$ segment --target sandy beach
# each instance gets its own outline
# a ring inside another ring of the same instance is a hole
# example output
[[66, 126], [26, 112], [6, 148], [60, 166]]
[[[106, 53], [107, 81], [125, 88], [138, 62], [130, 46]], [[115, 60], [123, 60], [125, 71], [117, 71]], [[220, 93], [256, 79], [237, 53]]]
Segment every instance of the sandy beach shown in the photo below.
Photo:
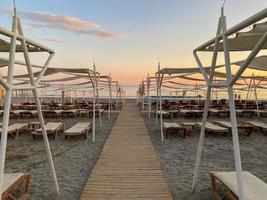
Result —
[[[60, 199], [69, 200], [79, 199], [80, 193], [93, 167], [112, 128], [117, 115], [116, 113], [113, 113], [111, 119], [108, 119], [107, 114], [102, 118], [103, 122], [103, 130], [101, 131], [99, 126], [98, 117], [96, 120], [97, 124], [96, 133], [96, 143], [93, 145], [91, 136], [85, 140], [81, 137], [75, 137], [65, 140], [63, 134], [61, 134], [55, 139], [49, 138], [50, 143], [59, 184], [60, 190]], [[57, 199], [54, 188], [54, 184], [52, 180], [42, 137], [39, 137], [35, 140], [26, 132], [21, 134], [16, 139], [8, 138], [6, 164], [5, 168], [6, 172], [27, 172], [31, 173], [30, 195], [28, 199], [35, 200], [48, 200]], [[63, 121], [67, 129], [79, 121], [87, 121], [93, 119], [86, 117], [82, 118], [64, 118]], [[11, 123], [15, 122], [38, 121], [38, 117], [34, 119], [11, 119]], [[62, 119], [46, 119], [46, 121], [58, 121]]]
[[[155, 127], [155, 122], [152, 117], [150, 121], [145, 113], [144, 115], [145, 121], [150, 132], [151, 139], [153, 144], [160, 159], [162, 167], [164, 171], [167, 182], [175, 200], [209, 200], [213, 199], [211, 188], [209, 173], [211, 171], [228, 171], [235, 170], [233, 148], [232, 138], [230, 134], [223, 136], [219, 134], [210, 134], [205, 137], [204, 148], [200, 169], [199, 184], [199, 192], [195, 193], [191, 193], [191, 188], [193, 177], [197, 148], [199, 137], [199, 131], [194, 132], [193, 138], [189, 139], [185, 139], [179, 134], [169, 134], [168, 139], [161, 143], [159, 126]], [[267, 182], [267, 174], [266, 170], [267, 162], [267, 148], [266, 144], [267, 140], [267, 136], [254, 130], [250, 137], [244, 135], [240, 135], [241, 159], [242, 159], [243, 169], [251, 172], [265, 182]], [[164, 119], [164, 121], [176, 122], [180, 123], [186, 121], [200, 122], [201, 118], [175, 118], [171, 119]], [[230, 120], [226, 118], [220, 118], [210, 117], [208, 121], [221, 120]], [[239, 122], [252, 119], [246, 118], [238, 118]], [[267, 118], [261, 118], [260, 121], [267, 122]], [[252, 120], [258, 120], [255, 115]]]

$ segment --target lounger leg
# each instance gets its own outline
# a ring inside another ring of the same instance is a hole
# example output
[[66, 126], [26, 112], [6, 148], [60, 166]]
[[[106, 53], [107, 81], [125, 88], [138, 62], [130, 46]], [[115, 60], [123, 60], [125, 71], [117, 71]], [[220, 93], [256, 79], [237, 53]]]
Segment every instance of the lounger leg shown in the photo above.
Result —
[[187, 134], [187, 130], [185, 129], [183, 129], [183, 136], [186, 140]]
[[214, 196], [217, 200], [222, 200], [226, 197], [221, 197], [218, 192], [217, 189], [217, 185], [216, 178], [213, 173], [210, 173], [211, 182], [212, 192]]
[[168, 129], [166, 129], [165, 132], [165, 139], [167, 139], [168, 135]]
[[253, 127], [245, 129], [246, 132], [248, 133], [245, 135], [249, 137], [251, 134], [253, 130]]
[[30, 175], [28, 175], [30, 174], [26, 175], [25, 180], [25, 184], [24, 193], [27, 194], [29, 190], [29, 189]]

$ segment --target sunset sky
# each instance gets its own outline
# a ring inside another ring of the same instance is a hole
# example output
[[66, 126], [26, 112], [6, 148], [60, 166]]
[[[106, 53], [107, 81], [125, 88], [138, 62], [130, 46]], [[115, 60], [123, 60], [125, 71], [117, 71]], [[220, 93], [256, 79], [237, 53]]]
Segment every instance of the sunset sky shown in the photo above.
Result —
[[[94, 59], [96, 59], [97, 71], [107, 75], [110, 71], [114, 78], [125, 84], [137, 84], [143, 75], [145, 77], [148, 72], [152, 75], [156, 70], [159, 57], [162, 66], [179, 67], [192, 67], [197, 66], [192, 55], [192, 50], [197, 46], [214, 36], [216, 31], [217, 21], [220, 14], [220, 8], [223, 1], [213, 0], [109, 0], [17, 0], [17, 7], [25, 29], [27, 36], [48, 46], [54, 49], [57, 54], [51, 66], [64, 67], [71, 67], [75, 66], [80, 67], [91, 67]], [[239, 22], [261, 10], [267, 6], [267, 0], [227, 0], [225, 7], [225, 12], [227, 16], [229, 27]], [[1, 25], [9, 29], [11, 25], [10, 8], [12, 8], [12, 0], [2, 0], [0, 11]]]

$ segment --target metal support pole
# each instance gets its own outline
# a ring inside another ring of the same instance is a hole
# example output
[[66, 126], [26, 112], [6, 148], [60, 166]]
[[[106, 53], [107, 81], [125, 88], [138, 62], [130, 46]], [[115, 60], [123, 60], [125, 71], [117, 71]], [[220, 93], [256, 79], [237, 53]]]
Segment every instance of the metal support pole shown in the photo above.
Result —
[[[98, 110], [99, 118], [100, 129], [103, 130], [102, 121], [100, 107], [99, 91], [98, 84], [100, 78], [100, 74], [99, 73], [96, 79], [96, 98], [98, 106]], [[96, 67], [94, 62], [94, 70], [96, 74]]]
[[109, 73], [108, 84], [109, 82], [109, 105], [108, 116], [109, 120], [111, 116], [111, 103], [112, 93], [111, 88], [112, 90], [111, 85], [111, 78]]
[[0, 157], [0, 195], [0, 200], [2, 199], [3, 185], [3, 181], [5, 162], [6, 153], [7, 137], [8, 133], [9, 119], [11, 104], [12, 89], [10, 87], [13, 83], [14, 66], [16, 49], [17, 31], [17, 27], [18, 19], [15, 12], [15, 14], [12, 20], [12, 32], [14, 33], [11, 38], [11, 43], [9, 56], [8, 69], [8, 74], [7, 85], [9, 86], [7, 90], [6, 91], [4, 102], [4, 112], [3, 119], [1, 136]]
[[257, 90], [257, 86], [255, 81], [254, 72], [252, 75], [253, 79], [253, 83], [254, 93], [256, 105], [257, 111], [257, 115], [259, 119], [260, 117], [259, 106], [258, 101]]
[[228, 39], [226, 35], [225, 36], [226, 28], [226, 16], [225, 18], [223, 11], [223, 7], [222, 10], [221, 14], [222, 26], [223, 40], [224, 54], [226, 71], [227, 79], [228, 85], [229, 83], [228, 90], [229, 104], [230, 112], [230, 116], [232, 127], [232, 134], [234, 150], [235, 163], [236, 167], [236, 177], [238, 189], [238, 196], [240, 200], [244, 200], [244, 188], [242, 170], [239, 141], [238, 134], [237, 124], [235, 108], [234, 96], [233, 87], [230, 82], [231, 82], [232, 76], [231, 70], [230, 57], [228, 45]]
[[148, 105], [148, 116], [150, 120], [151, 117], [151, 104], [150, 89], [150, 80], [149, 75], [148, 73], [147, 82], [147, 91]]
[[95, 65], [94, 68], [94, 78], [92, 83], [93, 87], [93, 129], [92, 131], [93, 133], [92, 132], [93, 136], [92, 140], [94, 144], [95, 143], [96, 137], [95, 138], [96, 134], [96, 123], [95, 116], [96, 118], [95, 112], [96, 96], [96, 74]]
[[44, 75], [48, 67], [51, 62], [52, 58], [53, 59], [55, 54], [54, 53], [50, 53], [50, 54], [46, 62], [41, 71], [42, 72], [39, 72], [38, 76], [35, 81], [35, 84], [39, 84], [39, 83]]
[[156, 92], [156, 100], [155, 103], [156, 101], [155, 115], [155, 127], [157, 125], [158, 119], [158, 100], [159, 92], [158, 88], [159, 82], [159, 75], [155, 77], [156, 79], [156, 85], [157, 83]]
[[[50, 147], [46, 131], [45, 126], [45, 125], [42, 113], [41, 104], [39, 99], [38, 92], [34, 79], [32, 68], [28, 52], [26, 41], [23, 38], [21, 41], [21, 45], [22, 47], [25, 60], [30, 80], [32, 86], [36, 86], [35, 87], [32, 91], [35, 99], [38, 115], [40, 121], [40, 125], [42, 130], [43, 137], [48, 158], [49, 163], [51, 170], [53, 179], [58, 197], [59, 199], [59, 195], [60, 195], [58, 183], [52, 156]], [[18, 21], [18, 30], [20, 35], [24, 35], [20, 21], [19, 19]]]
[[118, 83], [116, 80], [116, 110], [118, 110], [119, 104], [119, 100], [118, 102], [119, 98], [119, 90]]
[[203, 149], [203, 146], [205, 134], [205, 128], [208, 115], [209, 103], [210, 103], [211, 91], [211, 86], [208, 86], [207, 92], [206, 94], [206, 98], [203, 115], [202, 122], [201, 130], [200, 132], [198, 148], [197, 152], [197, 156], [195, 165], [193, 181], [192, 186], [192, 190], [194, 193], [197, 189], [197, 184], [199, 173], [199, 169], [201, 158], [202, 153]]
[[160, 127], [161, 139], [162, 143], [164, 141], [163, 128], [163, 124], [162, 109], [162, 100], [161, 91], [161, 87], [159, 84], [159, 97], [160, 111]]
[[[197, 183], [199, 174], [199, 170], [202, 152], [203, 148], [205, 133], [207, 117], [208, 117], [208, 110], [210, 102], [212, 87], [213, 80], [214, 76], [215, 68], [217, 60], [218, 50], [219, 39], [217, 38], [215, 41], [215, 48], [214, 48], [212, 60], [210, 73], [210, 77], [207, 76], [207, 81], [205, 78], [207, 86], [206, 98], [203, 115], [201, 129], [200, 134], [196, 161], [195, 165], [193, 181], [192, 186], [192, 190], [194, 193], [197, 189]], [[202, 68], [201, 73], [206, 74], [206, 73], [199, 58], [195, 51], [195, 57], [197, 61], [200, 68], [201, 69]], [[221, 30], [221, 19], [219, 19], [216, 35], [217, 36], [220, 34]], [[205, 77], [207, 75], [202, 75]]]
[[249, 98], [250, 94], [249, 96], [251, 90], [252, 80], [252, 78], [250, 78], [250, 83], [249, 81], [248, 89], [246, 97], [244, 109], [246, 109], [247, 102]]

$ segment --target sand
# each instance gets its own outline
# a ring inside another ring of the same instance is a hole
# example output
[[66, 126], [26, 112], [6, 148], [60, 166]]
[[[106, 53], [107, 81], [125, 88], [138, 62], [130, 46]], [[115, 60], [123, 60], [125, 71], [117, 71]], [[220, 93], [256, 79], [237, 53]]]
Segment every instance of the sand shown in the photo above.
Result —
[[[213, 199], [211, 191], [209, 172], [211, 171], [228, 170], [235, 170], [232, 139], [231, 135], [224, 136], [218, 135], [209, 135], [205, 137], [204, 149], [200, 168], [199, 185], [199, 192], [195, 193], [191, 193], [191, 188], [193, 177], [197, 147], [199, 139], [199, 131], [194, 132], [194, 135], [192, 139], [184, 139], [181, 135], [173, 134], [168, 134], [168, 139], [163, 142], [160, 139], [160, 132], [159, 127], [155, 128], [154, 124], [155, 124], [154, 120], [149, 120], [146, 114], [144, 114], [146, 123], [149, 129], [152, 142], [160, 159], [161, 164], [164, 171], [167, 182], [175, 200], [208, 200]], [[241, 154], [243, 169], [251, 172], [267, 183], [267, 173], [266, 169], [267, 163], [267, 137], [257, 131], [253, 131], [252, 135], [248, 137], [244, 135], [240, 135]], [[172, 119], [164, 119], [164, 121], [171, 121], [180, 123], [184, 121], [201, 121], [201, 118], [176, 118]], [[239, 118], [238, 121], [248, 120], [252, 119]], [[262, 118], [261, 121], [265, 121], [267, 124], [267, 118]], [[215, 118], [211, 118], [210, 116], [209, 121], [217, 120]], [[221, 120], [228, 120], [225, 118], [218, 118]], [[254, 119], [258, 119], [255, 116]]]
[[[73, 200], [78, 199], [81, 191], [101, 151], [105, 141], [113, 126], [114, 121], [116, 120], [117, 114], [113, 113], [110, 121], [106, 115], [103, 119], [103, 131], [101, 131], [99, 127], [98, 118], [96, 120], [97, 124], [96, 135], [96, 143], [93, 145], [91, 136], [85, 140], [82, 137], [72, 138], [65, 140], [63, 134], [60, 134], [55, 140], [49, 137], [49, 140], [56, 170], [60, 189], [60, 199], [65, 200]], [[54, 188], [54, 184], [51, 177], [46, 153], [42, 137], [33, 140], [31, 136], [27, 133], [22, 133], [17, 139], [8, 138], [7, 155], [5, 168], [6, 172], [31, 172], [31, 177], [30, 194], [29, 199], [36, 200], [56, 199], [56, 194]], [[91, 119], [85, 117], [83, 118], [64, 118], [64, 124], [67, 129], [79, 121], [87, 121]], [[38, 118], [28, 120], [24, 119], [11, 119], [11, 122], [28, 121], [38, 121]], [[46, 121], [58, 121], [61, 119], [46, 119]]]

